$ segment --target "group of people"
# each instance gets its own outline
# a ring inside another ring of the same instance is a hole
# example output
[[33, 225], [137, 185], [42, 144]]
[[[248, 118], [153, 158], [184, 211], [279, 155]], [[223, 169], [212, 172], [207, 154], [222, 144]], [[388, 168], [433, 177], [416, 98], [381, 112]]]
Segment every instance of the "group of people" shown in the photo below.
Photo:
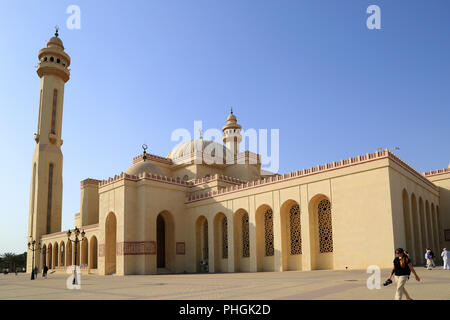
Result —
[[[390, 275], [385, 283], [385, 285], [392, 283], [392, 277], [394, 274], [397, 285], [395, 297], [395, 300], [401, 300], [404, 295], [407, 300], [412, 300], [411, 296], [410, 296], [405, 287], [406, 283], [409, 279], [411, 272], [414, 274], [416, 280], [420, 282], [420, 279], [412, 265], [412, 261], [409, 257], [409, 253], [401, 248], [397, 248], [395, 252], [396, 256], [393, 262], [393, 267], [392, 271]], [[430, 269], [435, 266], [434, 258], [435, 258], [433, 251], [427, 247], [425, 255], [426, 263], [426, 267], [429, 271]], [[450, 270], [449, 266], [448, 261], [450, 253], [446, 248], [443, 248], [441, 255], [443, 262], [443, 270]]]
[[[429, 270], [436, 267], [435, 260], [435, 255], [433, 251], [429, 248], [427, 248], [426, 251], [425, 255], [426, 263], [426, 268]], [[446, 270], [450, 269], [448, 262], [449, 256], [450, 256], [450, 252], [445, 248], [443, 248], [443, 250], [441, 254], [441, 257], [443, 261], [443, 269]]]
[[[43, 278], [47, 278], [48, 268], [46, 265], [43, 268], [42, 272], [42, 276]], [[38, 273], [38, 269], [36, 266], [33, 270], [33, 272], [36, 278], [37, 278]]]

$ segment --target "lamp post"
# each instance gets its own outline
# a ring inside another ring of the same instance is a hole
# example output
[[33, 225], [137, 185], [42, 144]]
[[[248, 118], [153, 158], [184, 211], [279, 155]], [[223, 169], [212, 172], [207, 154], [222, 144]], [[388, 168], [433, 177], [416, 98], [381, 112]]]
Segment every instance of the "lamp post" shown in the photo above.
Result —
[[[75, 255], [74, 272], [73, 283], [74, 285], [77, 284], [76, 277], [77, 256], [77, 244], [85, 239], [85, 232], [84, 230], [80, 232], [79, 228], [77, 226], [73, 231], [69, 230], [68, 229], [67, 234], [68, 240], [74, 243], [75, 243]], [[71, 239], [72, 233], [74, 234], [74, 240]], [[81, 236], [79, 240], [79, 238], [80, 234]]]
[[31, 236], [30, 235], [30, 240], [28, 243], [28, 249], [32, 251], [32, 265], [31, 276], [31, 280], [34, 280], [35, 278], [35, 272], [34, 253], [36, 251], [40, 251], [41, 249], [41, 244], [39, 241], [36, 246], [36, 240], [33, 240]]

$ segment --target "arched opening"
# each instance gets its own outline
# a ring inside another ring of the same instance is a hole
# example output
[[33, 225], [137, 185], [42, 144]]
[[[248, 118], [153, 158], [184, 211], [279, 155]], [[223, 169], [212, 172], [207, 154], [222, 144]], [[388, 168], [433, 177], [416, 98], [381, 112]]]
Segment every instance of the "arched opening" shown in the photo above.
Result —
[[71, 266], [73, 265], [72, 258], [72, 244], [70, 240], [68, 240], [66, 247], [66, 267]]
[[436, 213], [434, 204], [432, 202], [431, 207], [431, 215], [433, 234], [433, 243], [435, 250], [435, 252], [439, 252], [441, 248], [440, 247], [439, 242], [438, 229], [438, 225]]
[[243, 209], [238, 209], [234, 215], [233, 221], [234, 235], [234, 248], [235, 268], [235, 272], [250, 272], [250, 248], [249, 225], [249, 216], [247, 212]]
[[46, 266], [48, 266], [47, 263], [47, 246], [44, 244], [41, 251], [42, 253], [42, 268]]
[[53, 267], [56, 268], [59, 266], [58, 260], [59, 258], [58, 244], [56, 241], [53, 246]]
[[438, 237], [439, 244], [439, 248], [442, 248], [444, 241], [443, 236], [443, 232], [441, 228], [441, 221], [440, 217], [439, 206], [436, 206], [437, 223]]
[[421, 240], [419, 222], [419, 216], [417, 206], [417, 200], [415, 195], [414, 192], [411, 196], [411, 204], [412, 214], [413, 226], [413, 230], [414, 238], [413, 236], [414, 244], [414, 250], [413, 254], [414, 258], [413, 262], [417, 263], [422, 260], [418, 258], [421, 257], [422, 250], [421, 249]]
[[92, 236], [90, 240], [89, 257], [89, 269], [97, 269], [98, 257], [98, 244], [96, 236]]
[[293, 200], [287, 200], [281, 207], [280, 214], [281, 212], [281, 228], [282, 250], [282, 267], [283, 271], [294, 270], [302, 270], [302, 249], [300, 209], [299, 204]]
[[80, 242], [79, 240], [76, 244], [76, 250], [74, 252], [74, 264], [77, 264], [75, 265], [80, 266], [81, 261], [80, 259], [81, 257]]
[[404, 221], [405, 239], [405, 250], [409, 251], [411, 254], [414, 250], [413, 249], [413, 245], [411, 223], [411, 216], [409, 202], [409, 197], [407, 192], [404, 188], [402, 193], [403, 207], [403, 217]]
[[60, 256], [59, 260], [60, 264], [58, 265], [62, 266], [65, 266], [65, 245], [64, 241], [61, 241], [60, 244], [59, 254]]
[[226, 272], [228, 269], [228, 221], [226, 216], [222, 213], [217, 213], [214, 219], [214, 266], [215, 272]]
[[331, 203], [327, 196], [321, 195], [317, 195], [311, 199], [309, 203], [310, 221], [310, 232], [311, 254], [311, 266], [312, 270], [320, 270], [333, 269], [334, 265], [333, 246]]
[[428, 249], [429, 248], [433, 249], [433, 243], [432, 224], [431, 215], [429, 202], [430, 201], [426, 200], [425, 205], [425, 219], [427, 234], [427, 241], [426, 245]]
[[206, 271], [202, 266], [209, 263], [208, 237], [208, 222], [205, 216], [200, 216], [196, 222], [196, 258], [197, 272], [204, 272]]
[[271, 208], [267, 205], [261, 205], [256, 211], [256, 235], [257, 267], [257, 271], [274, 271], [274, 244], [273, 221], [273, 212]]
[[421, 235], [421, 255], [419, 255], [420, 259], [420, 260], [423, 264], [424, 260], [423, 253], [424, 253], [427, 246], [426, 241], [427, 243], [426, 230], [426, 226], [424, 208], [424, 203], [421, 197], [419, 197], [419, 211]]
[[175, 272], [175, 229], [173, 216], [167, 211], [163, 211], [157, 216], [156, 223], [157, 252], [157, 268], [166, 270], [158, 270], [162, 273], [166, 273], [168, 271]]
[[53, 268], [53, 264], [52, 261], [53, 263], [52, 257], [53, 259], [52, 245], [53, 244], [49, 243], [47, 249], [47, 265], [49, 269], [51, 269]]
[[116, 253], [117, 231], [117, 223], [116, 218], [114, 213], [110, 212], [106, 218], [105, 227], [105, 274], [107, 275], [116, 274]]
[[87, 267], [88, 265], [88, 256], [89, 258], [88, 251], [89, 245], [87, 236], [81, 243], [81, 249], [82, 247], [81, 254], [81, 264], [83, 267]]

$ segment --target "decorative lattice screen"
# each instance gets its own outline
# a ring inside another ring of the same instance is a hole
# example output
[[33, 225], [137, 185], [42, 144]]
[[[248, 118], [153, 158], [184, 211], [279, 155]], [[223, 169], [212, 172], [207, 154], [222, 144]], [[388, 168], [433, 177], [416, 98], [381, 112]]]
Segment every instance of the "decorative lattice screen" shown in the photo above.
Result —
[[249, 218], [248, 213], [245, 213], [242, 217], [242, 248], [243, 252], [242, 256], [245, 257], [250, 257], [249, 240]]
[[295, 205], [291, 207], [290, 212], [289, 220], [290, 224], [290, 244], [291, 242], [290, 251], [291, 255], [303, 254], [302, 253], [302, 248], [301, 229], [300, 212], [299, 205]]
[[273, 213], [271, 209], [268, 209], [265, 213], [264, 217], [265, 223], [265, 255], [268, 256], [273, 256], [274, 254], [274, 248], [273, 243], [274, 239], [273, 230]]
[[332, 230], [331, 209], [331, 205], [329, 200], [325, 199], [320, 201], [318, 205], [318, 216], [319, 234], [320, 252], [322, 253], [333, 252], [333, 243]]
[[227, 219], [225, 216], [222, 220], [222, 257], [223, 259], [227, 259], [228, 257], [228, 226]]

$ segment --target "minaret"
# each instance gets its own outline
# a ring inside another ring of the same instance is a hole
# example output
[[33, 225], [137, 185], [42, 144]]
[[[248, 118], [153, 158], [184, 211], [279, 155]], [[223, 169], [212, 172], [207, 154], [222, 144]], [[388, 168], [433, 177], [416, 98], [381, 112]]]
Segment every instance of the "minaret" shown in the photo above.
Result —
[[[56, 29], [55, 36], [48, 41], [47, 47], [40, 50], [38, 54], [39, 63], [37, 67], [37, 74], [41, 78], [39, 107], [37, 131], [34, 136], [36, 143], [32, 165], [32, 174], [30, 192], [28, 237], [31, 237], [38, 242], [43, 235], [61, 231], [62, 195], [62, 174], [63, 156], [61, 150], [62, 141], [61, 136], [64, 89], [65, 83], [70, 79], [70, 72], [68, 68], [70, 64], [70, 56], [64, 52], [64, 47]], [[39, 254], [36, 250], [35, 263], [38, 268], [42, 268]], [[27, 272], [31, 272], [31, 252], [28, 253]]]
[[242, 140], [241, 131], [242, 127], [237, 122], [236, 116], [233, 113], [232, 107], [230, 113], [227, 119], [226, 125], [222, 129], [224, 134], [223, 141], [227, 148], [233, 152], [233, 155], [237, 155], [239, 151], [239, 145]]

